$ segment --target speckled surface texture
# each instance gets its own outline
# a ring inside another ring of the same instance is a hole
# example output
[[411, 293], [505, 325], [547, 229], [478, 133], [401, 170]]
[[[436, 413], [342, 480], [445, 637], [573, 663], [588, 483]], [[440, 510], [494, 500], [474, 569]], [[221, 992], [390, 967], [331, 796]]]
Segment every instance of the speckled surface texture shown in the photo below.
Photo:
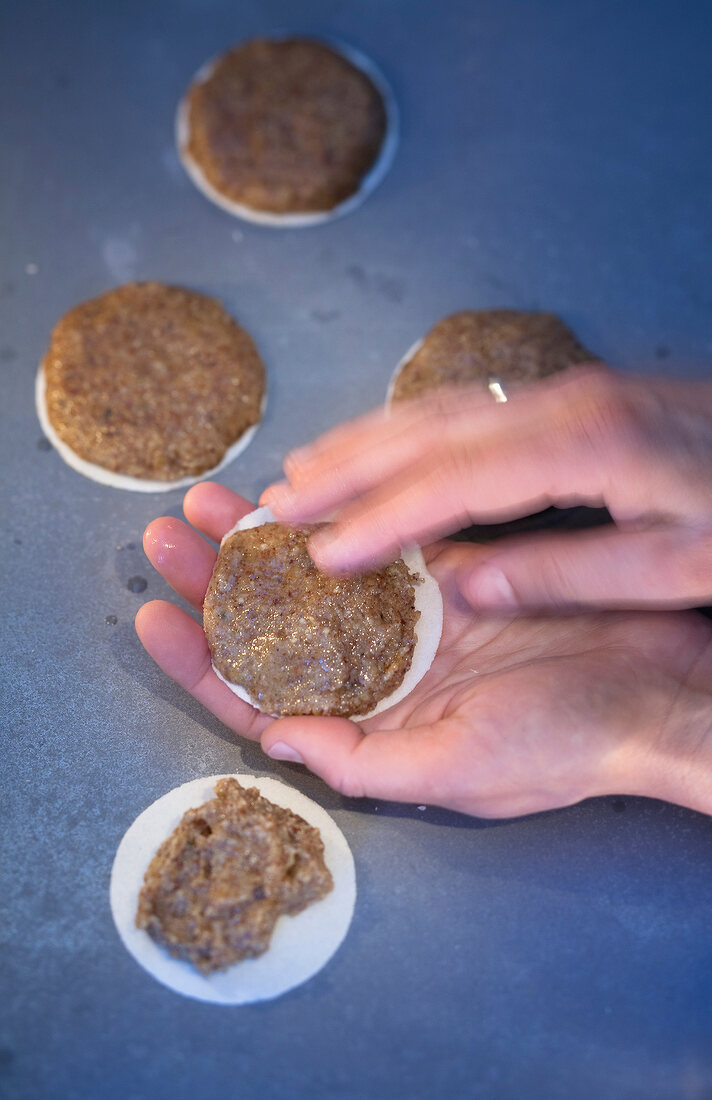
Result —
[[[33, 378], [53, 324], [72, 305], [131, 278], [177, 282], [218, 297], [257, 340], [269, 371], [270, 405], [255, 442], [220, 480], [253, 498], [278, 472], [285, 449], [381, 400], [397, 360], [440, 316], [458, 309], [501, 306], [557, 311], [590, 349], [624, 368], [708, 375], [712, 367], [712, 140], [704, 108], [712, 92], [709, 6], [667, 3], [366, 0], [357, 3], [197, 0], [109, 4], [29, 1], [2, 7], [0, 75], [1, 171], [0, 367], [3, 387], [2, 469], [3, 919], [0, 1091], [9, 1100], [130, 1100], [239, 1095], [241, 1099], [440, 1097], [704, 1100], [712, 1095], [712, 823], [700, 815], [651, 801], [609, 798], [515, 822], [482, 822], [442, 811], [343, 799], [295, 767], [270, 762], [223, 727], [164, 677], [139, 647], [131, 620], [143, 600], [169, 594], [140, 551], [141, 529], [158, 513], [180, 514], [180, 493], [145, 497], [89, 483], [43, 446], [33, 404]], [[275, 1002], [231, 1010], [184, 1000], [151, 980], [126, 953], [112, 925], [107, 892], [113, 854], [127, 826], [155, 797], [196, 776], [242, 770], [276, 774], [331, 811], [355, 851], [359, 895], [352, 929], [338, 954], [314, 980]], [[402, 110], [402, 141], [391, 173], [360, 211], [319, 229], [274, 231], [237, 222], [202, 198], [178, 164], [172, 133], [175, 106], [200, 63], [242, 37], [279, 30], [332, 35], [372, 55], [392, 83]]]

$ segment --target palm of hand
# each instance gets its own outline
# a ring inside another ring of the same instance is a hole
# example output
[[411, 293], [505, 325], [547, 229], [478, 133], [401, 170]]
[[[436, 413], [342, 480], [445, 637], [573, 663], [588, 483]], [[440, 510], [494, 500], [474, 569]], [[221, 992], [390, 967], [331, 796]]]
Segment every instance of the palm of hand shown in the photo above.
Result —
[[[137, 617], [138, 636], [159, 665], [230, 727], [246, 737], [261, 738], [266, 751], [285, 742], [332, 785], [347, 794], [432, 803], [486, 816], [511, 816], [575, 802], [589, 795], [616, 790], [615, 777], [625, 773], [625, 760], [644, 737], [662, 737], [669, 709], [709, 638], [709, 628], [693, 614], [620, 614], [551, 618], [503, 618], [476, 614], [460, 595], [456, 580], [458, 569], [480, 551], [474, 546], [438, 544], [425, 553], [445, 600], [443, 636], [432, 668], [405, 701], [358, 726], [346, 719], [292, 718], [273, 720], [241, 701], [214, 674], [203, 629], [178, 607], [157, 600], [143, 606]], [[175, 519], [158, 519], [148, 527], [144, 542], [150, 560], [174, 589], [198, 609], [202, 605], [216, 551], [197, 532]], [[186, 497], [186, 516], [204, 535], [217, 540], [251, 506], [218, 484], [197, 485]]]

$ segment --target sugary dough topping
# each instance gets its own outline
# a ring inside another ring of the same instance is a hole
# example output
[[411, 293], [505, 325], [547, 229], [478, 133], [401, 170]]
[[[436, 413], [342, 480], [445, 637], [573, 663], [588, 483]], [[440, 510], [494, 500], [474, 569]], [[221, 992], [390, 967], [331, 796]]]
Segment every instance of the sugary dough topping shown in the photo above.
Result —
[[497, 309], [478, 311], [462, 311], [442, 319], [428, 332], [418, 349], [398, 372], [393, 387], [392, 401], [407, 400], [444, 385], [488, 384], [492, 378], [511, 384], [528, 383], [594, 357], [581, 345], [568, 327], [553, 314]]
[[416, 638], [415, 586], [419, 581], [401, 560], [373, 572], [356, 577], [333, 577], [318, 571], [307, 551], [307, 539], [313, 527], [289, 528], [272, 522], [233, 533], [222, 545], [203, 606], [204, 624], [215, 667], [225, 679], [242, 687], [258, 708], [272, 714], [328, 714], [346, 716], [365, 714], [400, 685], [411, 664]]
[[55, 326], [44, 362], [47, 416], [58, 437], [82, 459], [119, 474], [163, 481], [198, 475], [217, 466], [229, 448], [260, 418], [265, 386], [265, 369], [252, 339], [216, 300], [193, 291], [154, 282], [127, 284], [74, 307]]
[[224, 197], [258, 211], [278, 213], [329, 211], [358, 190], [362, 180], [376, 161], [386, 134], [386, 112], [382, 97], [368, 76], [338, 52], [319, 42], [304, 39], [254, 40], [236, 47], [218, 59], [207, 77], [190, 86], [187, 98], [188, 138], [184, 151], [201, 170], [210, 184]]

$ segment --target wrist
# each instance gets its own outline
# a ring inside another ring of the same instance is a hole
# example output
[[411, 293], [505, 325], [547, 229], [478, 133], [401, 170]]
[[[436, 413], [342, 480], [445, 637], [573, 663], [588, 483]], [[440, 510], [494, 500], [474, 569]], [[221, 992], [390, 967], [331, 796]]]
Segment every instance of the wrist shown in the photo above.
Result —
[[650, 727], [622, 749], [614, 767], [615, 793], [638, 795], [662, 800], [712, 815], [712, 694], [683, 687], [676, 699], [662, 731]]

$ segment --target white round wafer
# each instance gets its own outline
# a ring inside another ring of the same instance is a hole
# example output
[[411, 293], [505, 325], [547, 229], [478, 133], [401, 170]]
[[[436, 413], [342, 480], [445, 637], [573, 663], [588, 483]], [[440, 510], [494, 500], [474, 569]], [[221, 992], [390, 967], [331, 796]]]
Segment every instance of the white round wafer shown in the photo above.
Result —
[[414, 357], [423, 346], [424, 340], [421, 338], [413, 344], [403, 357], [399, 361], [391, 377], [387, 390], [385, 403], [387, 408], [391, 406], [398, 377], [404, 368]]
[[239, 774], [234, 776], [243, 786], [257, 787], [261, 795], [275, 804], [290, 809], [319, 830], [324, 844], [324, 860], [333, 878], [333, 891], [295, 916], [281, 916], [277, 922], [268, 951], [256, 958], [242, 961], [227, 969], [205, 976], [187, 962], [173, 957], [134, 923], [145, 872], [157, 850], [177, 826], [185, 812], [214, 798], [216, 781], [227, 776], [213, 776], [188, 782], [161, 797], [140, 814], [121, 840], [113, 864], [110, 887], [110, 904], [116, 928], [127, 950], [146, 971], [168, 988], [197, 1000], [236, 1005], [274, 998], [308, 980], [326, 964], [341, 944], [350, 926], [356, 895], [354, 860], [344, 835], [326, 811], [298, 791], [273, 778]]

